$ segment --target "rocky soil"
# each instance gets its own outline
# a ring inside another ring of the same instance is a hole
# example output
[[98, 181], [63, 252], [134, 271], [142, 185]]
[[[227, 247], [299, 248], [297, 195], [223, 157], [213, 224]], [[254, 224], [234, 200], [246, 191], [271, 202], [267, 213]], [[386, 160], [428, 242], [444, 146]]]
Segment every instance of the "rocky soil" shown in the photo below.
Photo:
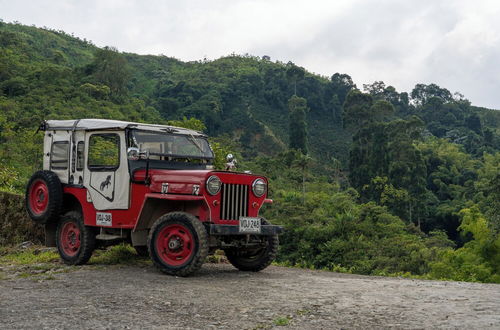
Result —
[[259, 273], [240, 272], [225, 264], [206, 264], [200, 272], [189, 278], [177, 278], [161, 274], [151, 266], [106, 266], [100, 267], [84, 266], [75, 271], [57, 273], [48, 278], [32, 277], [8, 277], [0, 280], [0, 328], [5, 329], [223, 329], [263, 329], [275, 327], [304, 329], [399, 328], [448, 328], [500, 329], [500, 285], [453, 282], [428, 281], [351, 275], [278, 267], [273, 266]]

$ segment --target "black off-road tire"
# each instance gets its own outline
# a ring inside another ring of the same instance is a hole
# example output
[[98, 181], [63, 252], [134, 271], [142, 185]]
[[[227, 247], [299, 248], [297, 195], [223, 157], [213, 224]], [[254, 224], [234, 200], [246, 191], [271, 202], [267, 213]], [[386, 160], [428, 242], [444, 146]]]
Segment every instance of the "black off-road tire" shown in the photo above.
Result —
[[[182, 212], [173, 212], [164, 215], [157, 219], [150, 230], [148, 238], [148, 250], [155, 267], [164, 273], [177, 276], [189, 276], [201, 268], [208, 254], [208, 235], [204, 226], [197, 218], [190, 214]], [[173, 255], [179, 251], [184, 252], [189, 251], [189, 254], [182, 258], [177, 260], [168, 259]], [[164, 246], [167, 237], [170, 237], [168, 243], [172, 242], [180, 245], [171, 249], [170, 245]], [[190, 237], [189, 242], [185, 238]]]
[[278, 235], [267, 236], [266, 246], [259, 249], [246, 250], [242, 249], [226, 249], [225, 254], [229, 262], [236, 268], [242, 271], [249, 271], [258, 272], [268, 267], [273, 262], [277, 255], [279, 246], [279, 240]]
[[[80, 265], [85, 264], [89, 261], [96, 246], [95, 233], [92, 228], [84, 225], [83, 218], [79, 212], [75, 211], [70, 211], [61, 216], [58, 225], [56, 235], [56, 245], [60, 256], [64, 263], [71, 265]], [[78, 229], [79, 233], [75, 239], [79, 241], [79, 247], [74, 249], [73, 253], [68, 253], [71, 249], [71, 245], [67, 236], [62, 237], [62, 235], [69, 234], [71, 233], [67, 233], [68, 227], [72, 228], [73, 230]]]
[[148, 257], [149, 255], [148, 247], [146, 246], [134, 246], [134, 248], [139, 257]]
[[59, 219], [62, 208], [63, 196], [63, 192], [62, 185], [59, 178], [54, 172], [42, 170], [34, 173], [30, 179], [27, 186], [25, 196], [25, 204], [28, 215], [32, 220], [41, 224], [50, 223], [56, 223]]

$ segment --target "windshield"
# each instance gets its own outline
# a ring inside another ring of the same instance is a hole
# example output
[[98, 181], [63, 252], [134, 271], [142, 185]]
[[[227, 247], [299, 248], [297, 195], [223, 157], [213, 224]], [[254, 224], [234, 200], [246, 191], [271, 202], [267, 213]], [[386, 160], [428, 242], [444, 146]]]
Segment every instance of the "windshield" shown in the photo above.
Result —
[[189, 135], [184, 135], [149, 131], [131, 130], [129, 142], [129, 146], [139, 148], [141, 152], [144, 151], [149, 151], [152, 159], [159, 159], [170, 160], [178, 158], [211, 159], [214, 157], [208, 142], [204, 137]]

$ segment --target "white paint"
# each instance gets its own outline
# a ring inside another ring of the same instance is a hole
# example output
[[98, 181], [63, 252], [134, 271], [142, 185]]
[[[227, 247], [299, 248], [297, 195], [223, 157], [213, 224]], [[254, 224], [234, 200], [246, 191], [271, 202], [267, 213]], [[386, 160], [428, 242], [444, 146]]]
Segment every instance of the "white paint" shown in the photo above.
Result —
[[[94, 206], [97, 210], [120, 209], [129, 209], [129, 203], [130, 179], [128, 169], [128, 163], [126, 153], [126, 148], [125, 135], [124, 131], [108, 131], [105, 130], [101, 131], [86, 132], [85, 142], [87, 146], [89, 145], [90, 136], [93, 134], [104, 134], [109, 133], [118, 134], [120, 139], [120, 162], [119, 166], [116, 170], [96, 171], [89, 170], [88, 165], [88, 156], [85, 160], [84, 181], [84, 185], [88, 190], [92, 199]], [[88, 147], [86, 149], [88, 155]]]

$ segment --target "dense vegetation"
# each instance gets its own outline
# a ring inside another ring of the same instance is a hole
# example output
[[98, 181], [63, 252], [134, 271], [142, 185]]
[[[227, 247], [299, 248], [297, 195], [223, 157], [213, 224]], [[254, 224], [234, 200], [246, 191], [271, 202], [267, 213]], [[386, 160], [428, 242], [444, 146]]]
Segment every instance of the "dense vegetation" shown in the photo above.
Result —
[[241, 169], [249, 169], [270, 176], [271, 196], [277, 203], [263, 211], [268, 218], [287, 227], [282, 239], [281, 262], [292, 265], [347, 271], [365, 274], [405, 274], [433, 278], [475, 281], [500, 282], [500, 111], [473, 107], [463, 96], [433, 84], [418, 84], [410, 93], [400, 92], [380, 81], [358, 88], [347, 74], [334, 73], [330, 78], [315, 75], [292, 63], [273, 62], [268, 58], [232, 55], [213, 61], [184, 62], [164, 56], [142, 56], [118, 52], [112, 48], [99, 49], [90, 42], [56, 31], [0, 22], [0, 189], [21, 192], [32, 171], [41, 167], [41, 137], [34, 132], [42, 119], [104, 118], [183, 125], [203, 129], [214, 138], [212, 142], [218, 156], [216, 165], [220, 166], [225, 152], [230, 151], [237, 155]]

